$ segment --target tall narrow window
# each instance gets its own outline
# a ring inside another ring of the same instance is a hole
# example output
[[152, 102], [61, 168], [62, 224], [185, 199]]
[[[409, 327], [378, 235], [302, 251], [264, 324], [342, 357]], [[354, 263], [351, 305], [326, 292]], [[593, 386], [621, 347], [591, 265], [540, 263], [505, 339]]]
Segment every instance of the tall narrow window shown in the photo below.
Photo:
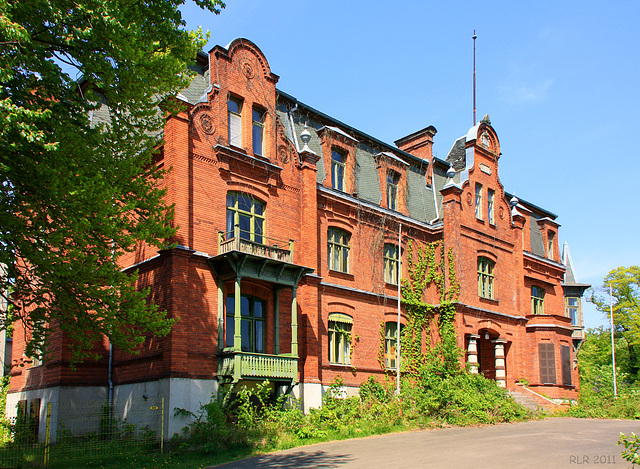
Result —
[[253, 122], [252, 129], [253, 151], [254, 155], [263, 155], [264, 137], [264, 124], [266, 115], [266, 111], [260, 108], [254, 107], [252, 111], [252, 118]]
[[536, 286], [531, 286], [531, 294], [532, 314], [544, 314], [544, 299], [545, 293], [544, 289]]
[[555, 352], [555, 346], [551, 343], [539, 343], [538, 346], [539, 357], [540, 379], [543, 384], [556, 384], [556, 375]]
[[242, 100], [233, 96], [229, 96], [228, 101], [228, 132], [229, 144], [241, 148], [242, 146], [242, 121], [241, 117], [242, 107]]
[[579, 326], [579, 312], [580, 302], [579, 304], [580, 299], [577, 297], [568, 297], [565, 299], [566, 303], [566, 316], [571, 318], [571, 326]]
[[571, 350], [570, 346], [564, 345], [560, 345], [561, 354], [562, 384], [566, 386], [572, 386], [572, 377], [571, 354]]
[[478, 257], [478, 295], [483, 298], [494, 299], [494, 263], [490, 260], [483, 257]]
[[399, 264], [399, 259], [398, 246], [391, 244], [384, 244], [384, 278], [386, 283], [397, 285], [399, 272], [398, 268]]
[[351, 363], [351, 334], [353, 323], [353, 319], [348, 315], [340, 313], [330, 313], [328, 320], [328, 328], [329, 362], [335, 364], [343, 364], [347, 365]]
[[346, 232], [337, 228], [329, 228], [328, 233], [328, 266], [330, 270], [349, 273], [349, 248], [350, 235]]
[[[397, 353], [397, 322], [385, 322], [385, 367], [388, 369], [396, 369]], [[401, 334], [404, 327], [404, 325], [401, 325]]]
[[490, 224], [495, 225], [495, 215], [494, 211], [495, 203], [495, 191], [489, 189], [487, 193], [487, 210], [488, 220]]
[[345, 166], [346, 158], [344, 154], [336, 150], [332, 150], [331, 174], [332, 180], [332, 187], [337, 190], [344, 191], [344, 180]]
[[231, 239], [235, 237], [235, 226], [239, 225], [239, 238], [262, 244], [263, 242], [265, 217], [264, 213], [265, 205], [248, 195], [232, 192], [227, 195], [226, 230], [226, 239]]
[[483, 212], [482, 203], [482, 185], [476, 183], [475, 188], [475, 204], [476, 218], [480, 220], [484, 219], [483, 218], [483, 215], [482, 210]]
[[[265, 353], [265, 305], [263, 300], [247, 295], [242, 295], [240, 303], [241, 313], [241, 349], [246, 352], [261, 353]], [[233, 347], [234, 343], [235, 327], [235, 296], [229, 295], [226, 300], [227, 319], [226, 330], [226, 347]]]
[[550, 231], [548, 231], [547, 236], [547, 256], [550, 260], [554, 258], [554, 232]]
[[398, 187], [400, 176], [397, 172], [393, 171], [387, 171], [387, 207], [392, 210], [397, 210]]

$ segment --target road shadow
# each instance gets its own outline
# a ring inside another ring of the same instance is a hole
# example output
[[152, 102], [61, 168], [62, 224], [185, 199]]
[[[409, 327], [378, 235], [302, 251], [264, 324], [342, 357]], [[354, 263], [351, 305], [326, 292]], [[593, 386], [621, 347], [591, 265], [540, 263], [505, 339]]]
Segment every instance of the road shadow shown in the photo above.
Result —
[[306, 452], [302, 451], [296, 452], [274, 453], [250, 458], [220, 465], [214, 467], [217, 469], [236, 469], [259, 468], [328, 468], [348, 464], [353, 461], [353, 456], [346, 454], [333, 454], [323, 451]]

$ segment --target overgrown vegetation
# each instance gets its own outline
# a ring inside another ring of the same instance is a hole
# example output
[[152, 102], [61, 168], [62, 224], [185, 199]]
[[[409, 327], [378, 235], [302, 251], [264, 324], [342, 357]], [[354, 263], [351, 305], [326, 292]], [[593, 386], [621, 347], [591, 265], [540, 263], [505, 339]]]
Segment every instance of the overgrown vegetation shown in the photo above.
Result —
[[612, 358], [611, 330], [600, 327], [587, 330], [585, 340], [578, 355], [578, 362], [580, 377], [580, 395], [578, 403], [569, 410], [569, 415], [579, 417], [640, 419], [640, 361], [640, 267], [632, 266], [628, 268], [620, 267], [613, 270], [603, 279], [603, 287], [593, 291], [588, 299], [604, 314], [608, 316], [610, 312], [609, 284], [612, 288], [614, 323], [615, 323], [614, 338], [616, 358], [617, 398], [614, 394]]
[[[133, 467], [169, 465], [173, 467], [197, 467], [201, 464], [209, 465], [265, 452], [325, 441], [367, 436], [405, 430], [453, 425], [489, 424], [527, 419], [532, 415], [512, 399], [504, 389], [481, 375], [468, 373], [461, 365], [461, 351], [458, 347], [454, 324], [455, 308], [451, 302], [457, 298], [459, 287], [455, 274], [452, 251], [446, 252], [441, 241], [416, 248], [410, 242], [407, 252], [409, 278], [402, 280], [402, 293], [406, 314], [405, 326], [401, 333], [401, 365], [402, 375], [400, 393], [396, 395], [394, 372], [385, 373], [378, 379], [371, 376], [361, 385], [358, 395], [348, 395], [343, 379], [339, 377], [326, 388], [321, 406], [303, 414], [300, 402], [288, 395], [275, 395], [273, 386], [267, 381], [250, 388], [240, 384], [234, 388], [223, 388], [217, 397], [194, 413], [183, 409], [177, 409], [175, 414], [191, 417], [194, 421], [170, 441], [170, 455], [135, 455], [126, 457], [110, 454], [94, 460], [86, 467]], [[381, 366], [384, 371], [384, 328], [381, 332]], [[428, 290], [430, 295], [439, 298], [439, 304], [433, 305], [426, 302]]]
[[[180, 409], [177, 413], [191, 415], [196, 421], [184, 429], [183, 435], [174, 438], [172, 445], [176, 455], [198, 452], [244, 456], [251, 453], [284, 449], [316, 442], [365, 436], [403, 430], [448, 425], [491, 424], [525, 419], [532, 416], [494, 382], [480, 375], [468, 373], [460, 364], [461, 351], [458, 347], [454, 324], [455, 308], [451, 302], [457, 298], [459, 285], [456, 279], [452, 251], [446, 252], [442, 241], [417, 247], [410, 243], [407, 249], [408, 278], [402, 280], [402, 298], [406, 313], [405, 326], [401, 333], [401, 392], [396, 396], [392, 376], [385, 376], [380, 380], [371, 377], [361, 385], [358, 396], [347, 396], [343, 381], [339, 376], [327, 389], [321, 407], [304, 414], [297, 401], [287, 396], [271, 398], [271, 387], [267, 381], [252, 390], [243, 387], [203, 406], [196, 415]], [[428, 304], [425, 299], [429, 289], [439, 297], [439, 305]], [[380, 331], [381, 344], [380, 363], [384, 370], [384, 329]], [[431, 344], [432, 328], [438, 340]]]
[[629, 360], [628, 349], [621, 345], [625, 340], [623, 336], [615, 339], [616, 355], [617, 397], [614, 396], [612, 367], [611, 362], [611, 341], [610, 330], [599, 328], [587, 330], [585, 341], [578, 355], [578, 363], [580, 378], [580, 394], [577, 404], [568, 409], [568, 415], [576, 417], [593, 418], [609, 418], [640, 419], [640, 383], [628, 373], [629, 368], [628, 364]]

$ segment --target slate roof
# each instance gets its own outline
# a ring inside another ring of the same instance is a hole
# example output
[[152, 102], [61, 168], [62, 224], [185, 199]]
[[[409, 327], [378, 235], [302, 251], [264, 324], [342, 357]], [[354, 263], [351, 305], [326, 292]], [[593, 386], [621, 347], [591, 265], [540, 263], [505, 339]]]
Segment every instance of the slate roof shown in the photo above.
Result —
[[456, 171], [461, 171], [465, 169], [466, 163], [466, 153], [465, 151], [466, 137], [459, 137], [454, 143], [447, 156], [445, 160], [447, 163], [451, 164]]
[[436, 160], [433, 187], [427, 185], [426, 174], [429, 162], [401, 150], [355, 129], [308, 106], [283, 92], [278, 91], [278, 103], [276, 111], [278, 117], [285, 127], [285, 135], [295, 144], [306, 125], [311, 135], [309, 146], [320, 158], [317, 167], [317, 183], [322, 184], [326, 178], [323, 154], [318, 133], [325, 128], [350, 139], [355, 148], [355, 184], [358, 198], [376, 205], [380, 205], [383, 197], [377, 159], [380, 154], [407, 166], [407, 182], [406, 201], [410, 217], [426, 224], [437, 222], [440, 211], [435, 204], [441, 204], [441, 195], [439, 191], [445, 185], [447, 164], [440, 160]]

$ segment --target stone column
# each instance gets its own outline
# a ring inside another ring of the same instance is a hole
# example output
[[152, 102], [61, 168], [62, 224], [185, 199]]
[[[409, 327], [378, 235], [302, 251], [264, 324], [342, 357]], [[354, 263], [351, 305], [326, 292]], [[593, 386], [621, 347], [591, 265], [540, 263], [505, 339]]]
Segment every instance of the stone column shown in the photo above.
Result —
[[493, 341], [495, 349], [495, 358], [496, 382], [498, 386], [502, 387], [506, 387], [506, 367], [505, 362], [504, 347], [507, 341], [503, 339], [497, 339]]
[[469, 365], [469, 371], [474, 374], [478, 374], [478, 359], [477, 340], [481, 337], [478, 335], [471, 334], [473, 335], [469, 335], [469, 341], [467, 351], [467, 362]]

